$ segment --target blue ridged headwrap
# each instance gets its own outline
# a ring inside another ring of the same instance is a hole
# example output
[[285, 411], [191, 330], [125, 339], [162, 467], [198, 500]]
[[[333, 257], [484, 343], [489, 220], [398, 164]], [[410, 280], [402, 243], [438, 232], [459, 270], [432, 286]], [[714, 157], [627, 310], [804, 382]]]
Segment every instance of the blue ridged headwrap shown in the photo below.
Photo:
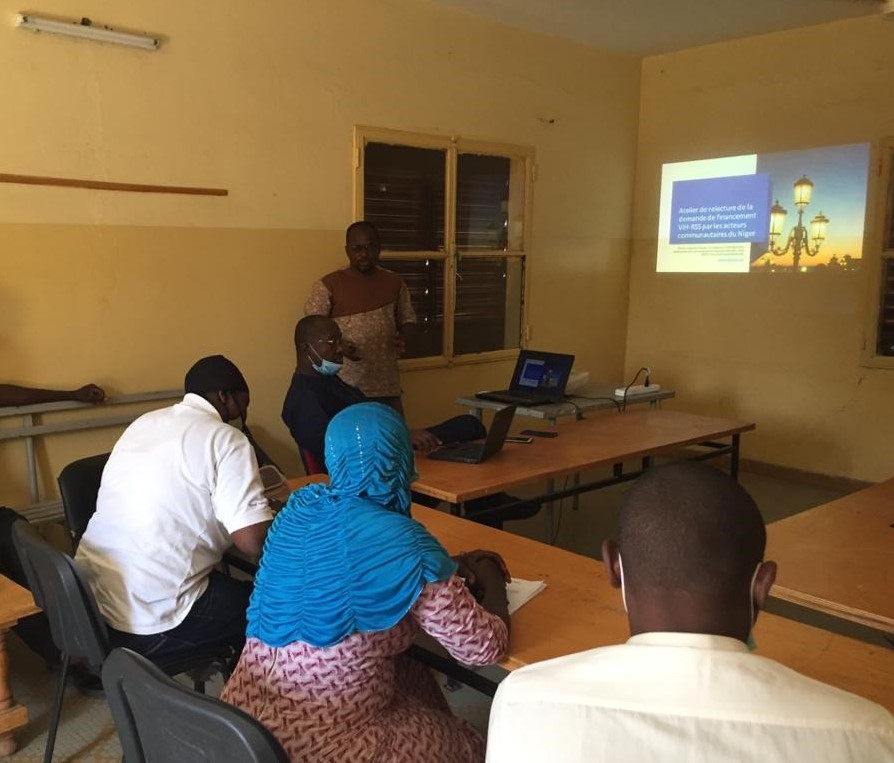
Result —
[[450, 578], [457, 566], [436, 539], [419, 523], [410, 517], [410, 485], [415, 476], [413, 454], [406, 425], [393, 409], [375, 402], [352, 405], [331, 419], [325, 438], [325, 456], [331, 483], [311, 484], [293, 493], [268, 532], [247, 615], [247, 634], [277, 648], [299, 640], [317, 647], [333, 646], [354, 632], [387, 630], [397, 624], [408, 612], [426, 584]]

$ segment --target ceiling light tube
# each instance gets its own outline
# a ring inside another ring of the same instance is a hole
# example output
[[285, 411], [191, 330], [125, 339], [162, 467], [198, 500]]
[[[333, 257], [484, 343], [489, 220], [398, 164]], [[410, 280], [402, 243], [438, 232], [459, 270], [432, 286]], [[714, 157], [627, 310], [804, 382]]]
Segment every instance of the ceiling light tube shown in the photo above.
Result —
[[105, 27], [95, 26], [83, 22], [66, 22], [39, 17], [29, 14], [19, 13], [17, 17], [16, 26], [25, 29], [29, 29], [38, 32], [45, 32], [135, 47], [147, 50], [156, 50], [160, 43], [158, 39], [142, 35], [120, 32]]

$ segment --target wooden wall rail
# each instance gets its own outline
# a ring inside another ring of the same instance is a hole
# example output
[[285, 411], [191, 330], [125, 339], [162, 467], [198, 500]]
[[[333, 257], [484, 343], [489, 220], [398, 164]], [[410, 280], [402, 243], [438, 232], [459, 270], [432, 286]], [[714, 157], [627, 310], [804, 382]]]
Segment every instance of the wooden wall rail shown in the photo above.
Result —
[[83, 179], [50, 177], [0, 173], [0, 182], [6, 183], [67, 187], [100, 190], [145, 193], [156, 193], [219, 196], [226, 196], [230, 193], [226, 189], [143, 184], [111, 182]]

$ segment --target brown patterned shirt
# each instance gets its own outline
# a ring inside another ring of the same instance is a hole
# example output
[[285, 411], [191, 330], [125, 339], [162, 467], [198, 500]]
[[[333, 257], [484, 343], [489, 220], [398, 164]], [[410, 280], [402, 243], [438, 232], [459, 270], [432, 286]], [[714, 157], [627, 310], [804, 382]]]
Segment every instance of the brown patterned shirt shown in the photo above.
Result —
[[339, 376], [347, 383], [358, 388], [369, 397], [392, 397], [401, 395], [396, 342], [399, 327], [407, 323], [415, 323], [416, 319], [407, 288], [400, 275], [377, 266], [370, 274], [361, 274], [349, 268], [334, 271], [313, 284], [304, 309], [305, 315], [323, 315], [333, 318], [340, 327], [343, 337], [357, 346], [361, 359], [355, 362], [345, 357], [344, 366]]

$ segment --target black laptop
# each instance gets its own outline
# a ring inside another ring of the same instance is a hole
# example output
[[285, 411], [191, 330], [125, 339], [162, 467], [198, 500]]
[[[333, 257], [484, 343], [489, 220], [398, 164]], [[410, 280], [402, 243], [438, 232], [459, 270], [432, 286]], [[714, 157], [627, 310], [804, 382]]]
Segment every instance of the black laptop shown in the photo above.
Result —
[[479, 441], [446, 445], [428, 454], [428, 458], [439, 460], [467, 463], [480, 463], [486, 460], [502, 449], [505, 439], [507, 435], [516, 409], [515, 405], [510, 405], [496, 412], [486, 438], [483, 442]]
[[570, 355], [530, 350], [522, 350], [519, 355], [509, 389], [504, 390], [481, 392], [475, 395], [479, 399], [527, 406], [561, 402], [564, 398], [565, 390], [574, 362], [574, 356]]

